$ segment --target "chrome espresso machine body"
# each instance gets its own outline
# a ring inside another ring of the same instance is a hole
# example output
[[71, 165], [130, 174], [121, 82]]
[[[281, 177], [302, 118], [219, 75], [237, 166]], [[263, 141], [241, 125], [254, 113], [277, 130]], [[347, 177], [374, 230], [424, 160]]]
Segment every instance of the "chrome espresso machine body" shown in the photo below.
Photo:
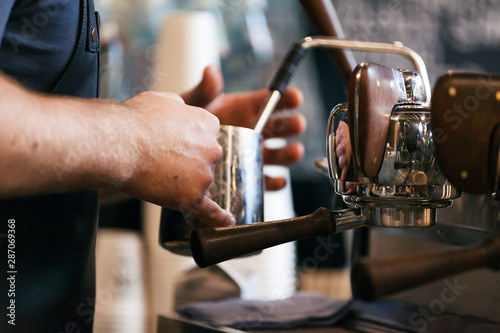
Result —
[[[341, 39], [319, 36], [305, 38], [291, 48], [274, 80], [289, 80], [306, 51], [313, 48], [348, 49], [402, 54], [413, 62], [415, 70], [390, 68], [372, 63], [361, 63], [354, 70], [350, 77], [348, 101], [337, 106], [332, 110], [327, 128], [326, 149], [326, 160], [320, 158], [315, 162], [316, 169], [328, 176], [337, 192], [347, 204], [361, 207], [368, 225], [399, 228], [420, 228], [433, 226], [436, 220], [436, 209], [451, 206], [452, 199], [460, 197], [460, 192], [443, 176], [435, 155], [430, 113], [431, 89], [425, 65], [420, 56], [400, 42], [379, 42]], [[270, 89], [272, 96], [273, 90], [281, 85], [273, 82]]]
[[[350, 101], [336, 106], [332, 111], [328, 125], [327, 144], [327, 160], [329, 168], [329, 174], [336, 192], [343, 197], [346, 203], [363, 206], [368, 224], [384, 227], [401, 227], [416, 228], [432, 226], [436, 219], [436, 209], [450, 206], [453, 199], [460, 196], [460, 192], [446, 180], [437, 162], [433, 143], [428, 95], [422, 77], [418, 72], [402, 69], [395, 70], [374, 64], [362, 63], [354, 70]], [[374, 83], [368, 82], [372, 75]]]
[[[298, 218], [308, 222], [311, 230], [301, 230], [302, 226], [292, 219], [225, 228], [204, 228], [192, 235], [191, 247], [195, 260], [205, 266], [285, 242], [307, 237], [322, 236], [355, 228], [365, 225], [398, 229], [427, 229], [435, 225], [437, 210], [450, 206], [461, 194], [445, 177], [436, 158], [434, 132], [431, 127], [431, 90], [424, 62], [419, 55], [399, 42], [380, 42], [353, 40], [320, 36], [305, 38], [291, 47], [270, 85], [268, 98], [263, 105], [259, 119], [268, 118], [304, 56], [312, 48], [348, 49], [402, 54], [413, 62], [415, 70], [395, 69], [371, 63], [360, 63], [351, 75], [349, 86], [349, 101], [334, 108], [330, 117], [326, 142], [326, 158], [316, 159], [315, 168], [330, 178], [335, 190], [353, 208], [344, 212], [320, 213]], [[286, 234], [276, 233], [278, 229], [287, 230]], [[232, 251], [227, 251], [228, 245], [236, 245]], [[209, 260], [200, 259], [201, 256], [213, 257]]]
[[268, 118], [304, 56], [313, 48], [350, 49], [401, 54], [412, 61], [416, 71], [402, 69], [398, 70], [375, 64], [365, 63], [359, 64], [351, 76], [348, 103], [340, 105], [333, 110], [328, 126], [327, 147], [327, 158], [316, 160], [316, 168], [332, 180], [335, 189], [352, 208], [344, 212], [328, 212], [324, 209], [313, 214], [295, 219], [307, 222], [305, 226], [295, 220], [277, 221], [225, 228], [204, 228], [192, 234], [191, 249], [195, 260], [201, 266], [206, 266], [282, 243], [302, 238], [324, 236], [366, 225], [399, 228], [422, 228], [434, 225], [436, 218], [436, 209], [449, 206], [454, 198], [459, 197], [460, 192], [446, 180], [441, 171], [434, 152], [434, 145], [430, 123], [430, 100], [431, 90], [424, 63], [418, 54], [398, 42], [378, 42], [342, 39], [321, 36], [305, 38], [292, 46], [270, 84], [268, 98], [264, 103], [256, 127], [262, 119]]

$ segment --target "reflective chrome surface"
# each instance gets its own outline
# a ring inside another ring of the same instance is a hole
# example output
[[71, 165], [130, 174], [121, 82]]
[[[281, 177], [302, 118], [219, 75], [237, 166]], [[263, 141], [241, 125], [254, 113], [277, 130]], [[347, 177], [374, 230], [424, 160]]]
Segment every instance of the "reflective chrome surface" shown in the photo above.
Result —
[[405, 46], [400, 42], [387, 42], [341, 39], [323, 36], [312, 36], [304, 38], [300, 43], [303, 48], [333, 48], [383, 52], [397, 53], [406, 57], [412, 61], [417, 72], [421, 74], [422, 86], [425, 91], [427, 99], [423, 102], [428, 103], [431, 97], [431, 89], [425, 64], [421, 57], [416, 52]]
[[[331, 179], [337, 193], [342, 195], [346, 203], [362, 206], [367, 219], [367, 224], [385, 227], [428, 227], [434, 224], [436, 217], [436, 208], [442, 208], [451, 205], [451, 200], [460, 196], [460, 192], [445, 179], [435, 157], [430, 124], [430, 109], [422, 103], [427, 99], [421, 78], [417, 73], [399, 69], [401, 75], [396, 82], [401, 85], [400, 104], [396, 104], [391, 113], [385, 151], [380, 170], [375, 177], [366, 177], [352, 153], [352, 145], [357, 143], [356, 138], [350, 138], [347, 122], [347, 103], [339, 104], [332, 110], [328, 124], [327, 143], [327, 160]], [[356, 115], [351, 118], [356, 122]]]
[[401, 70], [400, 76], [405, 79], [397, 81], [402, 84], [401, 91], [404, 96], [403, 99], [407, 99], [406, 94], [413, 94], [407, 98], [418, 100], [423, 103], [428, 104], [431, 97], [431, 89], [425, 64], [422, 59], [416, 52], [405, 46], [400, 42], [388, 42], [372, 41], [349, 39], [342, 39], [325, 36], [309, 36], [296, 43], [299, 49], [292, 48], [287, 55], [285, 61], [275, 77], [271, 85], [269, 94], [263, 104], [254, 126], [254, 130], [260, 133], [263, 129], [280, 98], [282, 91], [277, 87], [280, 86], [284, 87], [288, 84], [298, 65], [302, 60], [305, 52], [312, 48], [348, 49], [369, 51], [397, 53], [408, 58], [415, 66], [416, 72], [405, 70]]
[[[406, 69], [392, 69], [393, 81], [394, 82], [397, 94], [397, 100], [396, 104], [402, 105], [409, 104], [415, 106], [419, 105], [423, 106], [427, 104], [430, 92], [425, 89], [424, 81], [420, 73]], [[354, 93], [355, 96], [354, 101], [352, 118], [354, 133], [351, 143], [355, 149], [355, 151], [360, 151], [359, 134], [359, 116], [360, 112], [359, 108], [358, 97], [361, 93], [360, 80], [356, 77]], [[359, 170], [363, 168], [361, 168], [359, 156], [355, 156], [355, 161]], [[342, 107], [347, 109], [347, 104]]]
[[261, 146], [261, 135], [253, 130], [245, 128], [232, 126], [221, 126], [217, 139], [219, 143], [223, 148], [223, 155], [216, 165], [214, 173], [214, 182], [209, 191], [209, 196], [224, 209], [232, 213], [236, 220], [236, 224], [248, 224], [263, 220], [263, 160]]
[[[233, 126], [221, 126], [217, 139], [223, 150], [223, 155], [214, 167], [214, 181], [208, 192], [209, 197], [225, 209], [232, 213], [236, 220], [237, 225], [263, 221], [263, 161], [261, 145], [262, 141], [261, 135], [252, 129]], [[161, 220], [160, 233], [160, 245], [174, 253], [191, 256], [190, 243], [191, 232], [196, 228], [207, 227], [202, 223], [186, 214], [172, 211], [168, 212], [163, 211]]]
[[396, 107], [392, 112], [386, 146], [385, 155], [378, 178], [378, 183], [392, 185], [444, 185], [446, 181], [436, 161], [432, 141], [432, 135], [430, 127], [430, 110], [424, 107], [412, 105], [402, 105]]
[[436, 208], [425, 208], [416, 206], [414, 207], [366, 207], [364, 213], [368, 220], [375, 221], [377, 226], [382, 227], [415, 228], [419, 228], [433, 225], [436, 217]]
[[366, 221], [366, 217], [363, 213], [361, 209], [356, 207], [349, 209], [337, 211], [335, 213], [335, 217], [336, 229], [335, 233], [338, 233], [353, 229], [364, 226]]

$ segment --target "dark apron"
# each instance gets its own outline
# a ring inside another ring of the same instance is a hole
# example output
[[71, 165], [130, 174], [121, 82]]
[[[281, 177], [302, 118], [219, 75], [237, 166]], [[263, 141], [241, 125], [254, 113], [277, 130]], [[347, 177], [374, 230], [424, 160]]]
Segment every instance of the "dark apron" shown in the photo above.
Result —
[[[6, 278], [1, 278], [0, 289], [2, 302], [1, 309], [0, 332], [91, 332], [93, 324], [93, 313], [95, 297], [95, 243], [98, 209], [98, 191], [80, 191], [65, 194], [47, 195], [18, 199], [0, 201], [0, 233], [7, 234], [7, 220], [15, 218], [15, 298], [8, 297], [8, 291], [12, 286]], [[69, 65], [52, 91], [53, 94], [77, 96], [84, 98], [98, 98], [100, 69], [99, 49], [99, 18], [92, 0], [82, 0], [81, 5], [81, 28], [77, 46]], [[15, 326], [9, 325], [8, 309], [11, 299], [15, 299]], [[7, 243], [5, 238], [0, 238], [0, 260], [7, 262]]]

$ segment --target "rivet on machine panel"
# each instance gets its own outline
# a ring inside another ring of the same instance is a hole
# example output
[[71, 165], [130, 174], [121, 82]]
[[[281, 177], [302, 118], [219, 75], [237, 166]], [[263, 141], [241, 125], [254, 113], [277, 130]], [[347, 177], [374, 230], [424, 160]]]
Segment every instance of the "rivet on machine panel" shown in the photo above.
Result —
[[448, 89], [448, 93], [450, 97], [455, 97], [457, 93], [457, 92], [455, 87], [451, 87]]

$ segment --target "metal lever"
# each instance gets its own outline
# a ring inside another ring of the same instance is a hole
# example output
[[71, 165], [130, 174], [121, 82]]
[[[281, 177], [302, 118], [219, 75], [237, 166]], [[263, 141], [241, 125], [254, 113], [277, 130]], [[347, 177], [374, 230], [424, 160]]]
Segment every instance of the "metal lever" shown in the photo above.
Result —
[[261, 108], [256, 122], [254, 126], [254, 130], [260, 133], [263, 129], [280, 98], [295, 72], [299, 64], [302, 60], [309, 49], [314, 48], [347, 49], [369, 51], [398, 53], [410, 59], [413, 63], [416, 69], [422, 76], [426, 93], [427, 99], [424, 103], [428, 103], [431, 97], [431, 90], [427, 71], [424, 63], [422, 59], [416, 52], [405, 46], [400, 42], [379, 42], [348, 39], [341, 39], [324, 36], [310, 36], [292, 45], [280, 67], [269, 86], [269, 94]]

